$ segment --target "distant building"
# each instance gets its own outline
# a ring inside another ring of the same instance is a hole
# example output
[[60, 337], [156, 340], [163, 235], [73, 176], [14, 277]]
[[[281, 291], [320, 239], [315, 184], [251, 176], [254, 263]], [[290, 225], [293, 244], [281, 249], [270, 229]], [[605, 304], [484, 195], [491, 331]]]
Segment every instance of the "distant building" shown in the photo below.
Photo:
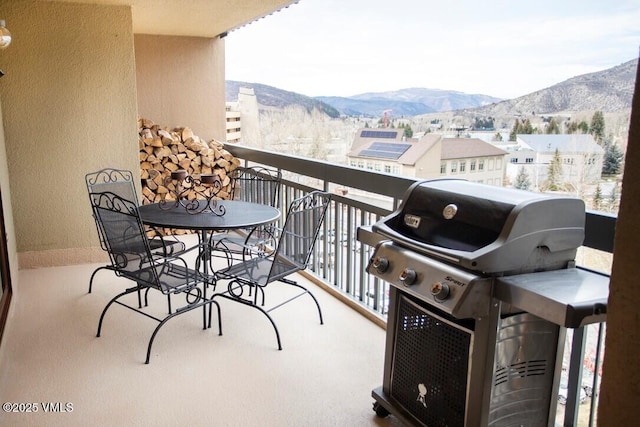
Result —
[[597, 182], [601, 176], [604, 153], [603, 148], [597, 144], [591, 135], [579, 134], [518, 134], [515, 141], [504, 146], [509, 152], [509, 163], [507, 167], [507, 176], [513, 183], [519, 170], [523, 168], [529, 177], [535, 190], [543, 185], [547, 179], [549, 168], [557, 149], [560, 156], [561, 170], [559, 181], [563, 184], [569, 184], [576, 186]]
[[253, 88], [239, 87], [238, 100], [234, 102], [226, 102], [226, 142], [233, 143], [241, 143], [244, 145], [261, 148], [262, 145], [260, 136], [259, 113], [259, 109], [256, 97]]
[[241, 139], [241, 114], [239, 110], [239, 106], [237, 102], [227, 102], [225, 111], [226, 117], [226, 142], [233, 143], [240, 143]]
[[502, 186], [505, 176], [506, 166], [505, 157], [508, 152], [477, 138], [444, 138], [442, 142], [440, 172], [440, 177], [454, 177], [491, 185]]
[[387, 128], [379, 129], [366, 128], [357, 130], [348, 158], [349, 165], [363, 169], [397, 175], [422, 178], [431, 178], [437, 176], [439, 171], [440, 149], [441, 136], [428, 134], [420, 139], [404, 139], [404, 129], [393, 129]]
[[454, 177], [487, 184], [501, 186], [504, 178], [505, 168], [504, 158], [507, 152], [481, 140], [473, 138], [443, 138], [442, 136], [428, 133], [419, 139], [404, 139], [402, 129], [372, 129], [367, 128], [358, 130], [348, 157], [349, 166], [397, 175], [427, 179]]

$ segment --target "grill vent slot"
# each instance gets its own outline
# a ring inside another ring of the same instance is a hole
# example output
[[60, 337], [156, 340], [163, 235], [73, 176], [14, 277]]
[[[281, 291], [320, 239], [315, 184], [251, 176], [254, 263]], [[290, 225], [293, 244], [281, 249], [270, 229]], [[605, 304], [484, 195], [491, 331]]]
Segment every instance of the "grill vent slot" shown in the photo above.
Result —
[[545, 360], [534, 360], [512, 364], [507, 367], [498, 367], [496, 368], [494, 385], [496, 386], [517, 379], [522, 379], [531, 376], [543, 376], [547, 374], [548, 366], [548, 362]]

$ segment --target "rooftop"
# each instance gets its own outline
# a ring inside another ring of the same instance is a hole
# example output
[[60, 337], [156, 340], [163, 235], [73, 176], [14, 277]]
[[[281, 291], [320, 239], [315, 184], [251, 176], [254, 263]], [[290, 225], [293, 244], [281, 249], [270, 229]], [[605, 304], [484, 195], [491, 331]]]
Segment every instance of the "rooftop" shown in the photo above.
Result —
[[477, 138], [443, 138], [442, 143], [441, 160], [451, 159], [472, 158], [478, 157], [501, 156], [506, 155], [507, 152]]
[[419, 140], [415, 139], [402, 139], [403, 132], [400, 130], [390, 130], [388, 129], [380, 130], [363, 129], [356, 134], [349, 156], [393, 161], [407, 165], [413, 165], [421, 158], [428, 153], [434, 145], [441, 140], [441, 135], [427, 134]]
[[604, 152], [603, 148], [595, 142], [594, 138], [589, 134], [559, 134], [555, 135], [539, 134], [518, 134], [517, 137], [520, 146], [521, 145], [539, 152], [553, 152], [557, 149], [561, 152], [595, 152], [600, 153]]

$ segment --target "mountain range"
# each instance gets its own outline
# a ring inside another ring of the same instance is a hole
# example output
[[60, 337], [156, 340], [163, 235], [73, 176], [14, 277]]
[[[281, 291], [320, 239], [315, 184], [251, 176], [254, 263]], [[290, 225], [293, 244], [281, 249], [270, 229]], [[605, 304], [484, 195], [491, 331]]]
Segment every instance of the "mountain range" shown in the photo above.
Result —
[[413, 116], [437, 112], [463, 110], [485, 116], [499, 116], [519, 114], [551, 114], [575, 111], [587, 111], [596, 109], [606, 112], [614, 112], [630, 108], [633, 95], [638, 58], [606, 70], [577, 76], [536, 92], [510, 100], [502, 100], [488, 95], [470, 94], [455, 91], [421, 88], [409, 88], [386, 92], [365, 93], [349, 97], [322, 96], [313, 98], [262, 84], [233, 81], [226, 81], [226, 101], [235, 101], [240, 87], [253, 88], [260, 108], [282, 108], [293, 105], [300, 105], [310, 111], [315, 108], [323, 111], [331, 117], [350, 116], [381, 117], [385, 111], [392, 110], [394, 116]]
[[630, 109], [633, 96], [638, 65], [638, 58], [599, 72], [586, 74], [574, 77], [549, 87], [518, 98], [503, 101], [477, 109], [487, 116], [521, 115], [554, 114], [582, 111], [592, 111], [596, 109], [606, 113], [610, 113]]
[[382, 116], [384, 111], [392, 110], [394, 116], [411, 116], [440, 111], [447, 111], [478, 107], [501, 101], [501, 99], [485, 95], [475, 94], [471, 95], [456, 91], [421, 88], [407, 88], [394, 91], [365, 93], [348, 97], [319, 97], [315, 98], [337, 108], [343, 115], [354, 116], [370, 116], [377, 117]]

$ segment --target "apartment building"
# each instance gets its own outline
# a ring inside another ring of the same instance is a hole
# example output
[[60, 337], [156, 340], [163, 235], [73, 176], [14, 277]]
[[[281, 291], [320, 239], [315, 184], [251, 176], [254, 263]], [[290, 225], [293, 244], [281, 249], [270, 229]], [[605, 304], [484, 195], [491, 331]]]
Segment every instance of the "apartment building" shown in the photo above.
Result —
[[507, 152], [477, 138], [445, 138], [439, 135], [429, 133], [420, 138], [403, 138], [403, 129], [359, 129], [348, 157], [349, 166], [397, 175], [428, 179], [452, 177], [499, 186], [503, 183], [505, 171], [505, 156]]
[[233, 102], [226, 102], [226, 141], [232, 143], [242, 143], [249, 146], [260, 148], [262, 147], [260, 135], [259, 114], [259, 108], [257, 98], [253, 88], [245, 87], [240, 87], [238, 93], [237, 101]]
[[429, 134], [419, 139], [409, 138], [404, 138], [404, 130], [386, 128], [378, 129], [364, 128], [357, 131], [350, 151], [347, 156], [349, 166], [396, 175], [424, 178], [434, 178], [438, 173], [441, 136]]
[[241, 119], [241, 114], [239, 106], [237, 102], [226, 102], [225, 108], [226, 128], [226, 142], [233, 143], [239, 143], [241, 140], [241, 130], [242, 126]]
[[596, 143], [592, 135], [574, 134], [518, 134], [515, 141], [504, 147], [509, 153], [509, 160], [506, 173], [509, 179], [514, 181], [517, 174], [523, 167], [536, 189], [547, 180], [550, 165], [557, 151], [560, 157], [560, 173], [559, 182], [576, 185], [594, 183], [600, 179], [603, 164], [604, 152], [603, 148]]
[[505, 176], [506, 164], [505, 157], [508, 152], [477, 138], [444, 138], [442, 142], [440, 169], [440, 177], [454, 177], [491, 185], [502, 186]]

